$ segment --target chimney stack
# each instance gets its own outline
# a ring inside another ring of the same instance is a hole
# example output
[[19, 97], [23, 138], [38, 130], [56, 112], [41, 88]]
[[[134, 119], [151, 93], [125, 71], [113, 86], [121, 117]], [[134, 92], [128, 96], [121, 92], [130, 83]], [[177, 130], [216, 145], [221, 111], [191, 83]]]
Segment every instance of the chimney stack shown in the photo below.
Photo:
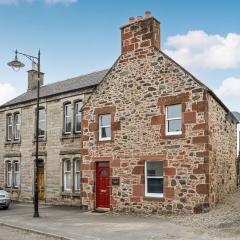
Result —
[[[38, 84], [38, 71], [36, 70], [36, 66], [33, 66], [31, 70], [28, 71], [28, 90], [33, 90], [37, 88]], [[42, 86], [44, 82], [44, 73], [40, 72], [40, 77], [39, 82], [40, 80], [40, 86]]]
[[148, 18], [152, 17], [151, 16], [151, 11], [145, 11], [145, 19]]
[[143, 50], [150, 48], [160, 49], [160, 23], [158, 20], [151, 16], [151, 12], [146, 10], [144, 18], [142, 16], [138, 16], [136, 22], [134, 17], [130, 17], [128, 25], [126, 25], [120, 28], [121, 30], [121, 53], [124, 54], [128, 52]]

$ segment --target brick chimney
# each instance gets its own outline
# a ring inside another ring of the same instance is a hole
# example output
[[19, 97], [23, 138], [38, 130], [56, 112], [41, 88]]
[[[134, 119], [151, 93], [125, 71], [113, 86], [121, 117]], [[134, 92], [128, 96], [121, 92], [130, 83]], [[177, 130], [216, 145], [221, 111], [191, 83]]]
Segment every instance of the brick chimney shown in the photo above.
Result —
[[160, 22], [153, 17], [151, 16], [151, 12], [146, 10], [144, 18], [140, 16], [137, 17], [136, 21], [134, 17], [129, 17], [129, 24], [124, 26], [120, 28], [121, 30], [121, 53], [124, 54], [128, 52], [146, 48], [153, 47], [157, 49], [160, 49]]
[[[33, 66], [31, 70], [28, 71], [28, 90], [33, 90], [37, 88], [38, 80], [38, 71], [36, 70], [36, 66]], [[44, 73], [40, 72], [40, 86], [42, 86], [44, 82]]]

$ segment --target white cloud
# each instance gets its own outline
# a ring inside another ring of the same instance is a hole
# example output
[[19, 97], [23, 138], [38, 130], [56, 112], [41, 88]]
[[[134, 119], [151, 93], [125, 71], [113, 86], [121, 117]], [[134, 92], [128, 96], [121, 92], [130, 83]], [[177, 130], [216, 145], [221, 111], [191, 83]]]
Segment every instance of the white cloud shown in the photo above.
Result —
[[230, 69], [240, 67], [240, 34], [234, 33], [229, 33], [225, 37], [218, 35], [210, 35], [205, 32], [201, 30], [196, 31], [190, 31], [185, 35], [177, 35], [168, 37], [167, 42], [168, 49], [165, 50], [166, 53], [179, 63], [184, 66], [188, 68], [195, 69]]
[[3, 104], [8, 101], [15, 97], [16, 97], [17, 93], [16, 90], [11, 84], [7, 83], [0, 83], [0, 105]]
[[239, 105], [240, 103], [240, 78], [236, 78], [233, 77], [225, 79], [219, 87], [219, 88], [216, 89], [215, 92], [219, 97], [238, 97], [239, 99]]
[[[76, 3], [79, 1], [77, 0], [40, 0], [38, 1], [42, 1], [44, 4], [48, 5], [52, 5], [61, 4], [67, 6], [71, 4]], [[37, 1], [39, 0], [1, 0], [0, 1], [0, 5], [17, 5], [24, 2], [32, 4], [33, 3]]]
[[232, 110], [240, 112], [240, 76], [239, 78], [233, 77], [229, 77], [222, 81], [221, 85], [217, 88], [214, 91], [219, 98]]

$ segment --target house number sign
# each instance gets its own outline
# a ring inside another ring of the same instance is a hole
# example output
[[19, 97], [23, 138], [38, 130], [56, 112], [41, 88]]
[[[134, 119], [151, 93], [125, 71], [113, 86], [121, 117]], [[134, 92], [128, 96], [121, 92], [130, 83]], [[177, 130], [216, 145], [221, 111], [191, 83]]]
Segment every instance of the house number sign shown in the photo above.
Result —
[[111, 181], [111, 185], [114, 186], [119, 186], [120, 184], [120, 178], [118, 177], [112, 177]]

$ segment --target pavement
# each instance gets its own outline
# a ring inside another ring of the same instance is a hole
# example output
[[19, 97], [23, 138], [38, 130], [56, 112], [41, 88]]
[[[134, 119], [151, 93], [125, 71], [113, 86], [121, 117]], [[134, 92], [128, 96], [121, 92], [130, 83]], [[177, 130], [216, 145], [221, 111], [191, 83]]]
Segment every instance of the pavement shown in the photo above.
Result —
[[153, 216], [149, 217], [139, 216], [117, 215], [106, 213], [99, 213], [80, 210], [79, 208], [75, 207], [40, 206], [39, 210], [40, 214], [40, 218], [33, 218], [33, 204], [12, 204], [9, 210], [0, 210], [0, 226], [10, 227], [13, 229], [23, 230], [26, 232], [42, 235], [48, 239], [79, 240], [141, 240], [170, 239], [186, 240], [191, 239], [197, 240], [234, 239], [240, 239], [240, 236], [235, 238], [229, 237], [229, 238], [213, 235], [201, 230], [196, 229], [191, 226], [185, 226], [171, 220], [171, 218], [164, 216]]

